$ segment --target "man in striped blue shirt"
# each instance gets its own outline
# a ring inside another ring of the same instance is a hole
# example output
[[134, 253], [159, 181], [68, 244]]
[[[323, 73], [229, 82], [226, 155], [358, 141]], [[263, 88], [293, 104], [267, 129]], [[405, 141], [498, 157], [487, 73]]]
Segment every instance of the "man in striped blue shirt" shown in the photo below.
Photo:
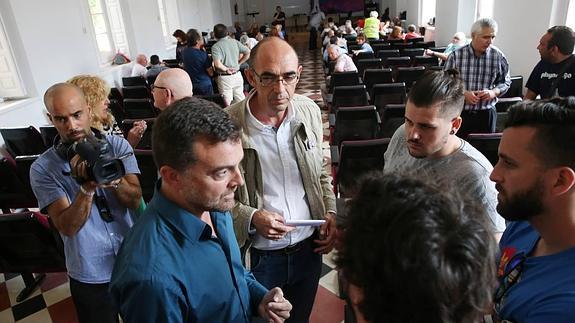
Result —
[[509, 66], [506, 58], [502, 51], [491, 45], [498, 29], [497, 24], [493, 19], [487, 18], [478, 19], [472, 26], [471, 30], [472, 42], [455, 51], [449, 56], [444, 69], [458, 69], [465, 85], [465, 107], [462, 115], [463, 123], [458, 135], [464, 136], [469, 133], [476, 132], [494, 132], [495, 128], [497, 115], [495, 107], [498, 97], [507, 91], [511, 83], [509, 72]]

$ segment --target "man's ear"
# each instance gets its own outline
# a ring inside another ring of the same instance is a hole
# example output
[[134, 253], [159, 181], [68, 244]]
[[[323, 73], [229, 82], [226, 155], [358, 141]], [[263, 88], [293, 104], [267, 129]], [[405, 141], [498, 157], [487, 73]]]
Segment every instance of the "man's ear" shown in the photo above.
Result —
[[169, 186], [177, 189], [180, 185], [180, 175], [178, 171], [171, 167], [166, 165], [164, 165], [160, 167], [159, 172], [163, 182], [167, 183]]
[[245, 74], [247, 79], [249, 83], [252, 87], [256, 88], [257, 82], [256, 77], [252, 68], [248, 68], [245, 70]]
[[551, 193], [556, 196], [564, 194], [570, 192], [575, 186], [575, 172], [572, 168], [564, 166], [565, 167], [560, 167], [552, 171], [554, 179], [552, 184]]
[[451, 125], [451, 132], [455, 135], [460, 128], [462, 123], [462, 119], [461, 116], [458, 116], [453, 119], [452, 118]]

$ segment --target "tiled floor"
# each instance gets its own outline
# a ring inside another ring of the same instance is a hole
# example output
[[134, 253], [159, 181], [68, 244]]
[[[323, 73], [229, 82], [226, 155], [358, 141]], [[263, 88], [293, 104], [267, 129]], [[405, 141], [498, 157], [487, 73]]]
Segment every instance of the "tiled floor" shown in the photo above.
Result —
[[[69, 285], [66, 273], [49, 273], [40, 288], [27, 299], [20, 303], [16, 302], [16, 296], [23, 287], [24, 283], [20, 275], [14, 274], [0, 274], [0, 323], [20, 322], [25, 323], [72, 323], [77, 322], [73, 303], [70, 297]], [[311, 323], [331, 323], [342, 322], [344, 317], [343, 308], [344, 302], [337, 297], [337, 278], [332, 259], [332, 254], [324, 255], [324, 265], [311, 319]], [[319, 86], [325, 79], [323, 74], [320, 50], [308, 51], [307, 46], [307, 33], [297, 33], [291, 32], [290, 41], [298, 53], [303, 69], [302, 76], [297, 88], [296, 93], [308, 96], [323, 107]], [[327, 141], [324, 145], [326, 157], [330, 153]], [[327, 135], [327, 122], [325, 129]]]

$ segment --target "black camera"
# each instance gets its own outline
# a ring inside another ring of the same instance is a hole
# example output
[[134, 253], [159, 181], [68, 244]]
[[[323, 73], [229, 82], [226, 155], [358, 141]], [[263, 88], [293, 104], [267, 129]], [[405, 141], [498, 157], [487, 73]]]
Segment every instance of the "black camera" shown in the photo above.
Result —
[[87, 178], [75, 178], [81, 184], [90, 181], [94, 181], [100, 184], [105, 184], [121, 178], [125, 175], [125, 170], [122, 159], [129, 155], [116, 158], [113, 154], [110, 145], [105, 138], [100, 139], [92, 135], [89, 135], [71, 145], [71, 148], [75, 153], [79, 155], [80, 159], [86, 161], [86, 166]]

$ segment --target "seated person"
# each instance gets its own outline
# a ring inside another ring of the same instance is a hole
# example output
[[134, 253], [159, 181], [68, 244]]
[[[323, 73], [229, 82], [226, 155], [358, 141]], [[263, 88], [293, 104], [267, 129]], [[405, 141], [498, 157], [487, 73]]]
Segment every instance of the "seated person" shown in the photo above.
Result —
[[369, 44], [364, 34], [359, 34], [356, 39], [356, 40], [359, 46], [360, 44], [360, 49], [356, 50], [353, 50], [353, 55], [357, 56], [360, 53], [372, 53], [374, 52], [372, 48]]
[[345, 229], [340, 240], [336, 263], [345, 283], [352, 309], [358, 323], [373, 322], [423, 322], [480, 323], [491, 302], [491, 292], [495, 284], [495, 262], [496, 244], [490, 233], [483, 209], [474, 204], [469, 196], [454, 187], [438, 187], [428, 182], [401, 174], [381, 174], [373, 173], [360, 182], [357, 194], [347, 205]]
[[152, 55], [150, 58], [150, 67], [147, 71], [145, 75], [146, 78], [151, 77], [155, 77], [162, 71], [166, 69], [168, 69], [168, 67], [164, 66], [161, 63], [159, 58], [158, 55]]
[[335, 61], [334, 72], [344, 72], [357, 71], [357, 68], [354, 63], [351, 57], [344, 53], [342, 53], [337, 45], [332, 44], [328, 46], [327, 51], [330, 61]]
[[138, 54], [132, 68], [131, 74], [130, 76], [134, 77], [136, 76], [145, 77], [145, 76], [147, 72], [147, 68], [146, 67], [148, 63], [147, 58], [146, 56], [142, 54]]
[[446, 48], [443, 53], [430, 50], [431, 49], [426, 49], [425, 51], [425, 55], [439, 57], [442, 61], [446, 61], [449, 55], [450, 54], [459, 48], [465, 45], [466, 43], [466, 37], [464, 33], [462, 32], [457, 32], [453, 37], [451, 42]]
[[404, 38], [403, 32], [401, 27], [399, 26], [394, 26], [391, 33], [389, 34], [388, 39], [389, 40], [403, 40]]
[[423, 37], [418, 33], [416, 31], [416, 26], [412, 24], [410, 24], [407, 29], [409, 33], [405, 34], [404, 38], [406, 41], [410, 39]]

